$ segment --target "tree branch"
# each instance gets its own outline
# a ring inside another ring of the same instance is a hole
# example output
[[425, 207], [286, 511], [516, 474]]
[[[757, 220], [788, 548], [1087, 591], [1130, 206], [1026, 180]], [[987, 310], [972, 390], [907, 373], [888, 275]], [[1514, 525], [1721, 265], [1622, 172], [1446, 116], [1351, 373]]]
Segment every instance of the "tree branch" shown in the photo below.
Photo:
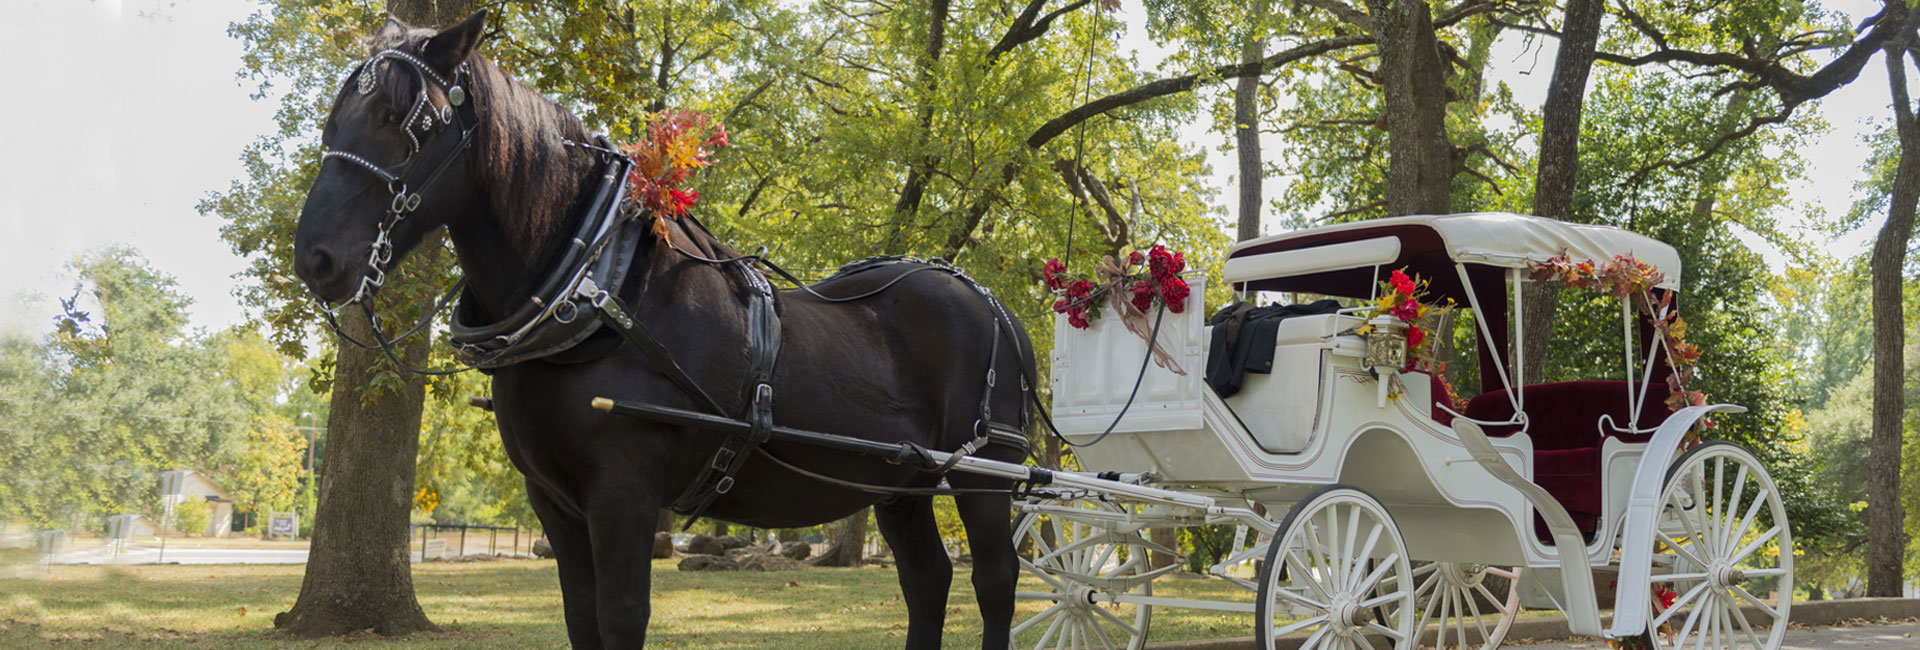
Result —
[[1092, 117], [1153, 99], [1191, 90], [1205, 80], [1210, 83], [1233, 78], [1263, 74], [1269, 70], [1305, 58], [1370, 42], [1373, 38], [1362, 35], [1345, 35], [1306, 44], [1278, 52], [1257, 62], [1218, 66], [1202, 73], [1160, 79], [1094, 100], [1046, 122], [1027, 139], [1027, 145], [1035, 150], [1041, 148], [1073, 127]]
[[1063, 7], [1042, 16], [1040, 12], [1045, 8], [1047, 0], [1032, 0], [1016, 17], [1003, 36], [985, 55], [983, 65], [991, 67], [1000, 56], [1026, 43], [1043, 36], [1050, 28], [1053, 21], [1060, 16], [1069, 13], [1089, 4], [1092, 0], [1076, 0]]

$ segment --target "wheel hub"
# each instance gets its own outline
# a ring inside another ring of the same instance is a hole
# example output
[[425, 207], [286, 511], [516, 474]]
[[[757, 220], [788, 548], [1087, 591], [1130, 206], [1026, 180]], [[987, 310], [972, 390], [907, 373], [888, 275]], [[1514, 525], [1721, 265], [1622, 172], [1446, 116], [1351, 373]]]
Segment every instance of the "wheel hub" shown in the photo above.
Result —
[[1742, 584], [1746, 578], [1743, 571], [1731, 566], [1719, 566], [1710, 571], [1710, 578], [1714, 587], [1721, 589], [1728, 589]]

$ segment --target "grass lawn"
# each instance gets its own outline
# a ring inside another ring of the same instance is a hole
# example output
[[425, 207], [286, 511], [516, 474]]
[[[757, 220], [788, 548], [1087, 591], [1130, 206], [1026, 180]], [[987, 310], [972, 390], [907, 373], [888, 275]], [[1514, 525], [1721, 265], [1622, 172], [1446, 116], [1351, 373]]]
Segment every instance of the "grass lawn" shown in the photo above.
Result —
[[[224, 650], [358, 646], [389, 648], [567, 648], [557, 578], [550, 560], [509, 560], [473, 563], [431, 563], [414, 566], [415, 585], [421, 606], [444, 630], [395, 640], [371, 636], [313, 641], [282, 638], [272, 628], [272, 616], [290, 607], [299, 590], [303, 567], [295, 565], [251, 566], [21, 567], [0, 574], [0, 648], [43, 647], [127, 648], [170, 647], [217, 647]], [[889, 649], [901, 647], [906, 614], [891, 568], [816, 569], [779, 573], [694, 573], [675, 570], [676, 560], [655, 561], [652, 622], [650, 648], [786, 648], [836, 650]], [[1161, 608], [1153, 613], [1152, 639], [1159, 641], [1251, 635], [1251, 618], [1247, 615]], [[956, 571], [946, 627], [947, 648], [978, 647], [981, 630], [966, 569]], [[1172, 575], [1155, 582], [1155, 595], [1248, 602], [1252, 596], [1221, 580]], [[1039, 603], [1022, 603], [1022, 613], [1038, 612]], [[1023, 580], [1022, 590], [1038, 589]]]

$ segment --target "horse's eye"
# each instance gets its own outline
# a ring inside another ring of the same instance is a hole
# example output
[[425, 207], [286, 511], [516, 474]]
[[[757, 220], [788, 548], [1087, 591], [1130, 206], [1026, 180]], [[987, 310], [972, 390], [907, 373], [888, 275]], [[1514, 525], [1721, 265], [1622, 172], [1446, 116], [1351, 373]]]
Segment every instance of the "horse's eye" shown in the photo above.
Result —
[[398, 112], [392, 111], [382, 111], [382, 118], [385, 123], [391, 125], [399, 125], [402, 121], [402, 117]]

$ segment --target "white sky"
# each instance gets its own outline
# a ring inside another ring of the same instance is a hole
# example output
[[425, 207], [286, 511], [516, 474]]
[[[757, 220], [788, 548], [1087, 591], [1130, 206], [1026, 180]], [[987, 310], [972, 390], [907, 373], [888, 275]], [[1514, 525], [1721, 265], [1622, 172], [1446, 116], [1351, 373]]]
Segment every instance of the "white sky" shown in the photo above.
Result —
[[[0, 86], [8, 99], [0, 107], [0, 197], [0, 328], [21, 327], [43, 330], [50, 324], [54, 298], [69, 292], [72, 280], [61, 267], [77, 255], [117, 243], [134, 245], [160, 269], [175, 276], [193, 300], [193, 325], [217, 329], [246, 319], [233, 294], [243, 263], [218, 236], [219, 220], [195, 213], [194, 203], [242, 175], [238, 154], [247, 143], [271, 130], [275, 100], [250, 101], [251, 84], [238, 81], [240, 44], [226, 35], [227, 25], [251, 13], [257, 5], [243, 0], [16, 0], [0, 29]], [[1883, 64], [1875, 59], [1857, 81], [1823, 102], [1821, 108], [1834, 130], [1806, 152], [1809, 180], [1796, 187], [1796, 198], [1833, 213], [1846, 211], [1865, 151], [1859, 139], [1870, 119], [1885, 119], [1889, 102]], [[1539, 105], [1552, 64], [1551, 41], [1541, 40], [1542, 52], [1523, 52], [1511, 44], [1496, 50], [1497, 80], [1509, 82], [1522, 104]], [[1229, 153], [1213, 153], [1215, 201], [1231, 201], [1233, 161]], [[1138, 3], [1125, 3], [1135, 29], [1123, 46], [1140, 50], [1142, 61], [1158, 60], [1162, 51], [1140, 37]], [[1878, 224], [1872, 225], [1828, 245], [1837, 254], [1854, 255], [1868, 245]], [[1827, 4], [1859, 19], [1876, 9], [1871, 0], [1833, 0]], [[1216, 150], [1222, 138], [1196, 124], [1187, 134], [1196, 143]], [[1269, 195], [1277, 195], [1285, 178], [1269, 180]], [[11, 297], [24, 293], [39, 296], [22, 306]]]

